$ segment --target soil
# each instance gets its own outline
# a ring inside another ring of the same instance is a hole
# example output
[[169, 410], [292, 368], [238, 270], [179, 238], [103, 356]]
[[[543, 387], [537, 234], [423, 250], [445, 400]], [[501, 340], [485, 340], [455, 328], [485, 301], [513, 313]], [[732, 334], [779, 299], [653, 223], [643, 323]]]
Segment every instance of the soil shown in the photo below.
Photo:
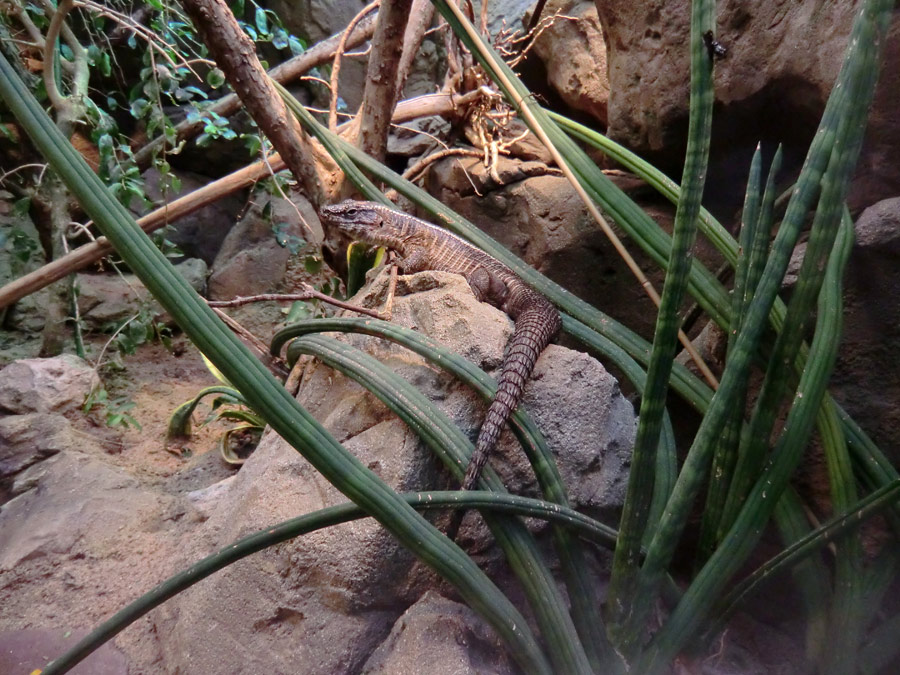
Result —
[[156, 479], [165, 479], [182, 470], [192, 457], [215, 450], [218, 436], [227, 428], [222, 424], [200, 425], [210, 408], [202, 403], [194, 414], [191, 438], [176, 445], [166, 445], [166, 433], [170, 417], [178, 406], [194, 397], [203, 388], [221, 384], [206, 367], [198, 350], [184, 337], [174, 339], [171, 352], [160, 343], [144, 344], [132, 355], [121, 357], [122, 369], [101, 368], [101, 376], [110, 401], [125, 399], [136, 405], [127, 412], [141, 427], [124, 424], [107, 427], [105, 410], [98, 407], [80, 419], [74, 418], [71, 422], [99, 440], [110, 455], [109, 462], [151, 483]]

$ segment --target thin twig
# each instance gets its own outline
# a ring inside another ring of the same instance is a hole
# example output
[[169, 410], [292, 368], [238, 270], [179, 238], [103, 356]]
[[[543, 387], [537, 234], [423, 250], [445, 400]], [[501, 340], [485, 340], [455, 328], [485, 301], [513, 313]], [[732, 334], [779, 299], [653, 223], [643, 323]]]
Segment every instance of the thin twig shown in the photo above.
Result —
[[0, 175], [0, 186], [4, 183], [8, 177], [20, 171], [30, 168], [41, 168], [41, 175], [47, 167], [47, 164], [33, 163], [21, 165], [7, 171]]
[[213, 308], [234, 307], [264, 301], [286, 302], [305, 301], [313, 299], [317, 299], [340, 308], [371, 316], [375, 318], [383, 318], [382, 313], [339, 300], [331, 296], [316, 290], [307, 284], [302, 284], [304, 291], [293, 294], [261, 294], [250, 296], [239, 296], [227, 301], [207, 301], [208, 305]]
[[44, 57], [43, 78], [46, 92], [51, 104], [56, 111], [62, 111], [66, 105], [66, 97], [58, 88], [55, 74], [56, 66], [57, 43], [66, 15], [73, 9], [73, 0], [62, 0], [54, 12], [47, 31], [44, 44]]
[[335, 51], [330, 81], [331, 96], [329, 108], [328, 128], [332, 133], [336, 132], [337, 120], [338, 83], [342, 60], [349, 37], [360, 22], [380, 5], [380, 0], [375, 0], [357, 13], [350, 22], [341, 35], [340, 41]]

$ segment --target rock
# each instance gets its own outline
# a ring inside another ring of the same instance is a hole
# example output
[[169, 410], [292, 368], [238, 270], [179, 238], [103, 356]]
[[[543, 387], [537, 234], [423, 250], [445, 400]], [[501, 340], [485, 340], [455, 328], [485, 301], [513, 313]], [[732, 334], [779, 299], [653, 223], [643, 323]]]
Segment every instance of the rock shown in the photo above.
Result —
[[[162, 643], [164, 671], [216, 669], [224, 649], [233, 654], [235, 644], [243, 645], [232, 672], [295, 672], [327, 674], [356, 671], [389, 631], [391, 624], [422, 591], [427, 578], [410, 555], [372, 521], [361, 520], [318, 532], [278, 546], [233, 565], [163, 606], [156, 627], [166, 638]], [[214, 548], [269, 525], [346, 500], [307, 464], [296, 451], [270, 432], [218, 499], [209, 494], [199, 507], [210, 516], [202, 529]], [[435, 481], [434, 468], [421, 454], [414, 434], [394, 420], [365, 431], [346, 444], [348, 448], [404, 490]], [[369, 449], [392, 448], [388, 457]]]
[[[298, 252], [299, 247], [309, 242], [318, 243], [322, 241], [322, 231], [315, 211], [306, 199], [295, 193], [292, 201], [262, 194], [227, 236], [213, 264], [209, 280], [209, 298], [217, 300], [228, 300], [240, 295], [244, 296], [277, 291], [283, 283], [290, 257]], [[280, 245], [274, 231], [275, 227], [286, 245]]]
[[76, 447], [79, 438], [67, 419], [61, 415], [55, 414], [33, 413], [0, 417], [0, 478], [13, 475], [44, 459], [64, 450]]
[[[215, 670], [224, 653], [234, 654], [234, 644], [243, 645], [234, 672], [279, 672], [329, 673], [359, 671], [386, 637], [391, 625], [434, 584], [434, 576], [371, 521], [356, 521], [296, 539], [239, 562], [180, 596], [158, 610], [157, 634], [163, 636], [164, 670]], [[610, 510], [623, 482], [622, 466], [634, 433], [634, 412], [597, 361], [553, 345], [546, 350], [527, 389], [526, 407], [537, 418], [550, 446], [560, 453], [564, 477], [578, 476], [586, 485], [569, 487], [576, 505], [603, 512]], [[449, 478], [412, 432], [358, 384], [315, 361], [305, 371], [297, 399], [349, 450], [397, 490], [410, 491], [445, 486]], [[269, 432], [228, 487], [203, 493], [203, 511], [209, 514], [199, 536], [220, 547], [254, 530], [346, 500], [293, 449]], [[499, 366], [512, 323], [502, 312], [477, 301], [462, 276], [429, 272], [398, 278], [393, 321], [421, 330], [472, 361], [493, 370]], [[405, 349], [365, 336], [344, 336], [420, 388], [474, 439], [487, 407], [465, 387]], [[505, 432], [493, 461], [513, 492], [525, 489], [535, 481], [510, 433]], [[450, 619], [421, 619], [448, 632], [434, 639], [449, 643], [459, 631], [459, 609], [452, 609]], [[353, 302], [377, 305], [386, 293], [387, 275], [383, 274]], [[473, 544], [493, 574], [504, 570], [484, 537]], [[463, 532], [468, 540], [483, 536], [476, 526]], [[484, 647], [465, 657], [476, 667]], [[382, 661], [392, 667], [399, 663], [388, 653]]]
[[[816, 1], [747, 3], [733, 0], [718, 5], [716, 38], [728, 51], [715, 67], [716, 110], [705, 203], [729, 214], [741, 206], [749, 163], [756, 143], [762, 139], [769, 154], [781, 142], [785, 151], [784, 176], [799, 170], [841, 65], [857, 4], [851, 3], [821, 3]], [[615, 0], [595, 3], [608, 48], [608, 71], [611, 94], [608, 115], [608, 134], [677, 178], [681, 172], [688, 123], [689, 2], [657, 0], [641, 3]], [[872, 122], [861, 161], [860, 181], [854, 186], [851, 205], [855, 210], [900, 192], [900, 170], [885, 158], [893, 156], [900, 145], [900, 127], [895, 114], [900, 94], [896, 65], [900, 52], [900, 13], [895, 12], [882, 69], [882, 79], [871, 115]]]
[[94, 556], [119, 550], [122, 544], [122, 531], [135, 526], [142, 518], [141, 512], [159, 508], [156, 495], [139, 488], [137, 481], [126, 474], [86, 455], [69, 451], [61, 453], [20, 473], [14, 482], [13, 491], [16, 496], [0, 508], [0, 570], [10, 570], [24, 561], [44, 556], [68, 555], [88, 547]]
[[[556, 14], [560, 15], [536, 37], [533, 50], [545, 65], [548, 83], [572, 109], [586, 113], [605, 126], [607, 122], [607, 111], [610, 89], [607, 77], [606, 48], [596, 8], [592, 3], [585, 0], [549, 0], [542, 13], [542, 22]], [[526, 16], [530, 21], [531, 11]]]
[[900, 302], [897, 297], [897, 289], [900, 285], [900, 196], [877, 203], [864, 211], [856, 222], [856, 241], [844, 278], [844, 334], [830, 388], [835, 397], [887, 455], [895, 466], [900, 465], [900, 380], [900, 362], [896, 357], [900, 344]]
[[[652, 340], [656, 309], [619, 255], [587, 211], [582, 202], [566, 179], [557, 175], [549, 175], [544, 164], [500, 158], [496, 169], [503, 183], [498, 185], [477, 158], [452, 158], [435, 162], [428, 176], [427, 188], [433, 196], [471, 221], [530, 265], [574, 294], [646, 338]], [[645, 188], [627, 177], [611, 176], [612, 180], [644, 209], [666, 231], [671, 234], [674, 210], [668, 202], [647, 193]], [[657, 265], [626, 241], [627, 246], [648, 278], [661, 291], [663, 277]], [[711, 269], [718, 268], [720, 257], [710, 244], [702, 240], [694, 247], [697, 258]]]
[[[236, 193], [226, 196], [222, 196], [209, 204], [172, 222], [174, 230], [166, 234], [166, 238], [178, 247], [186, 257], [202, 259], [208, 266], [212, 264], [227, 234], [235, 223], [235, 215], [244, 207], [245, 195]], [[209, 176], [220, 176], [247, 164], [246, 150], [241, 148], [241, 163], [230, 170], [224, 161], [217, 162], [210, 158], [208, 149], [199, 154], [204, 167], [203, 174], [178, 171], [177, 176], [182, 184], [178, 191], [163, 191], [159, 174], [155, 169], [149, 169], [143, 175], [147, 197], [155, 204], [163, 204], [190, 193], [210, 183]]]
[[57, 357], [42, 359], [25, 359], [14, 362], [0, 370], [0, 412], [20, 414], [36, 412], [41, 413], [58, 413], [77, 410], [84, 404], [85, 399], [100, 383], [99, 377], [91, 366], [75, 355], [65, 354]]
[[[95, 457], [68, 449], [19, 473], [12, 488], [17, 496], [0, 507], [0, 640], [15, 649], [13, 655], [22, 653], [15, 646], [33, 638], [42, 646], [36, 655], [48, 659], [57, 657], [79, 637], [178, 569], [199, 558], [197, 539], [188, 533], [197, 520], [185, 503], [140, 484], [135, 478]], [[118, 637], [115, 644], [124, 651], [135, 672], [155, 672], [159, 654], [148, 618], [142, 620]], [[128, 668], [101, 670], [122, 662], [108, 646], [100, 652], [96, 668], [84, 665], [82, 673], [127, 672]], [[22, 629], [33, 629], [37, 636], [21, 635]], [[50, 643], [45, 640], [55, 633], [58, 637]], [[17, 672], [0, 667], [0, 672]], [[81, 448], [90, 448], [82, 439]], [[57, 627], [66, 626], [65, 635]]]
[[398, 619], [387, 638], [367, 661], [362, 671], [366, 675], [416, 675], [420, 673], [440, 673], [444, 675], [468, 675], [483, 674], [502, 675], [515, 673], [516, 669], [511, 665], [497, 636], [477, 614], [466, 606], [449, 600], [429, 591]]
[[[38, 232], [27, 213], [20, 213], [13, 202], [12, 195], [4, 190], [0, 190], [0, 239], [3, 243], [0, 247], [0, 287], [41, 267], [45, 262]], [[50, 301], [51, 293], [50, 289], [44, 288], [21, 299], [11, 306], [0, 309], [0, 325], [13, 330], [31, 333], [39, 331], [45, 326], [45, 308]], [[20, 352], [22, 336], [16, 334], [13, 345], [8, 346], [0, 339], [0, 356], [4, 361], [25, 357], [20, 353], [10, 357], [7, 353]]]
[[392, 129], [388, 137], [388, 153], [392, 155], [400, 155], [410, 157], [417, 157], [432, 151], [448, 138], [453, 127], [443, 118], [439, 116], [425, 116], [406, 122], [401, 126]]
[[[29, 629], [0, 632], [0, 673], [21, 674], [38, 672], [62, 652], [74, 645], [88, 633], [84, 630], [74, 631], [67, 628], [56, 628], [52, 629]], [[73, 675], [127, 675], [128, 667], [124, 655], [108, 642], [69, 671]]]
[[[98, 331], [109, 331], [117, 329], [122, 323], [130, 319], [138, 312], [147, 309], [157, 322], [172, 323], [171, 319], [134, 274], [95, 274], [79, 273], [77, 277], [78, 289], [78, 304], [81, 317], [87, 328]], [[194, 290], [203, 295], [206, 290], [206, 276], [207, 268], [203, 260], [192, 258], [177, 264], [175, 268]]]

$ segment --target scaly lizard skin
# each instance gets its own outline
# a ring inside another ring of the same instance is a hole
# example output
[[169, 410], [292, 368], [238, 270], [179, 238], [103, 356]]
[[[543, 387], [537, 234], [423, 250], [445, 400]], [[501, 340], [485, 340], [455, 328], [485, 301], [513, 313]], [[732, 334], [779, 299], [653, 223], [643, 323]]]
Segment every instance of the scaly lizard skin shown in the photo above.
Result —
[[320, 214], [327, 224], [335, 227], [353, 239], [389, 248], [401, 256], [399, 267], [408, 274], [426, 270], [434, 270], [460, 274], [465, 277], [478, 300], [492, 304], [509, 315], [516, 324], [502, 363], [497, 393], [489, 408], [479, 434], [462, 487], [468, 491], [475, 486], [504, 426], [520, 400], [524, 387], [540, 354], [561, 329], [561, 319], [555, 307], [541, 295], [529, 287], [505, 265], [451, 233], [424, 221], [373, 202], [347, 200], [339, 204], [322, 207]]

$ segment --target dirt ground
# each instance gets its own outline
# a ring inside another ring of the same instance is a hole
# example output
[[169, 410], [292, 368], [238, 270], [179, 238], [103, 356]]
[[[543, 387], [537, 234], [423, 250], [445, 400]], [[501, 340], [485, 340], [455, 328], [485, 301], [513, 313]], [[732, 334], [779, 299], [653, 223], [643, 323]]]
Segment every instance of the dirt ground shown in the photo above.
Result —
[[121, 397], [136, 403], [128, 412], [141, 426], [140, 430], [130, 425], [107, 426], [103, 409], [96, 408], [80, 420], [75, 418], [73, 423], [99, 440], [110, 455], [109, 462], [147, 480], [155, 478], [164, 479], [180, 471], [191, 458], [215, 449], [218, 436], [227, 428], [219, 423], [199, 426], [209, 409], [204, 403], [195, 411], [191, 439], [176, 446], [167, 447], [165, 436], [170, 416], [178, 406], [194, 397], [202, 388], [220, 384], [206, 367], [197, 349], [182, 335], [173, 340], [174, 349], [170, 351], [159, 343], [144, 344], [134, 354], [122, 356], [123, 370], [101, 369], [101, 376], [111, 400]]

